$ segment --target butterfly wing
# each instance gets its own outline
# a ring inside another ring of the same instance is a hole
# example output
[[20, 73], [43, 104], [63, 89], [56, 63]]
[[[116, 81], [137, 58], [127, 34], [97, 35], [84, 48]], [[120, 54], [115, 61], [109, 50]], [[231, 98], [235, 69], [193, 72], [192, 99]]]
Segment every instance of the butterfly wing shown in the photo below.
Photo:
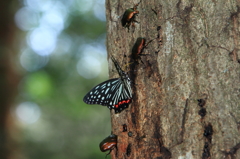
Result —
[[[129, 85], [129, 86], [126, 87], [121, 79], [122, 78], [113, 78], [115, 79], [111, 79], [99, 84], [100, 85], [95, 86], [92, 90], [87, 93], [83, 99], [84, 102], [88, 104], [97, 104], [105, 106], [108, 106], [109, 109], [114, 109], [116, 114], [127, 108], [129, 103], [130, 103], [132, 96], [131, 92], [130, 83], [131, 82], [127, 82]], [[130, 92], [129, 90], [126, 90], [126, 88], [130, 88]]]
[[120, 78], [114, 78], [101, 83], [96, 86], [91, 90], [87, 93], [83, 99], [84, 102], [88, 104], [97, 104], [105, 106], [109, 106], [112, 101], [111, 98], [115, 91], [116, 93], [116, 87], [114, 87], [114, 84], [118, 83], [119, 79]]
[[[127, 105], [131, 102], [132, 96], [131, 88], [130, 83], [131, 85], [130, 80], [128, 81], [127, 79], [123, 81], [120, 79], [119, 78], [120, 82], [116, 83], [115, 88], [116, 86], [116, 90], [112, 98], [113, 100], [113, 105], [111, 105], [107, 108], [112, 109], [116, 110], [115, 111], [115, 113], [119, 113], [123, 110], [129, 106]], [[113, 107], [110, 107], [111, 106]]]

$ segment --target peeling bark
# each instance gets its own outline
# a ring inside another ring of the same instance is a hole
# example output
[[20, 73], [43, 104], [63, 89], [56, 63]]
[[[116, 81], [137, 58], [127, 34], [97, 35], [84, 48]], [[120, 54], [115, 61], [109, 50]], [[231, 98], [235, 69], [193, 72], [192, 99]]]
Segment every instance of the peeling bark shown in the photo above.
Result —
[[[170, 1], [156, 0], [143, 1], [138, 5], [139, 14], [135, 19], [141, 23], [136, 23], [134, 31], [130, 26], [130, 31], [122, 27], [120, 22], [121, 16], [127, 8], [133, 7], [138, 1], [130, 2], [126, 1], [106, 0], [107, 28], [107, 49], [109, 53], [116, 57], [123, 68], [128, 71], [133, 84], [133, 99], [128, 109], [118, 114], [111, 112], [112, 124], [112, 132], [118, 136], [117, 148], [111, 152], [112, 158], [151, 158], [155, 159], [184, 158], [202, 159], [240, 158], [239, 144], [240, 140], [239, 130], [240, 114], [240, 79], [239, 75], [240, 65], [238, 61], [240, 56], [239, 45], [240, 1], [203, 1], [190, 1], [174, 0]], [[131, 50], [138, 37], [144, 37], [147, 41], [154, 39], [142, 53], [147, 54], [141, 58], [144, 64], [139, 62], [127, 65], [131, 60]], [[110, 77], [116, 77], [117, 73], [112, 64], [110, 59]], [[122, 131], [122, 124], [127, 124], [127, 132]], [[205, 100], [205, 104], [199, 105], [199, 99]], [[132, 136], [128, 135], [131, 130]]]

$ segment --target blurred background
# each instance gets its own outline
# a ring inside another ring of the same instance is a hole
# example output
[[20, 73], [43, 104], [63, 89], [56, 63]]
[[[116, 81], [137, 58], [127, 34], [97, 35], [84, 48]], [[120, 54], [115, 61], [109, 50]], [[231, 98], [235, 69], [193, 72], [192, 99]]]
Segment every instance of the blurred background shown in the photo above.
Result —
[[1, 136], [1, 148], [7, 148], [7, 158], [18, 159], [89, 159], [104, 158], [106, 155], [99, 150], [99, 143], [111, 133], [110, 113], [107, 107], [96, 105], [86, 105], [82, 100], [84, 95], [93, 87], [101, 82], [108, 79], [108, 69], [107, 54], [105, 45], [106, 33], [105, 0], [12, 0], [5, 2], [2, 0], [1, 15], [2, 21], [6, 26], [5, 30], [1, 29], [1, 50], [1, 68], [9, 68], [5, 70], [1, 69], [1, 90], [1, 100], [6, 102], [1, 102], [4, 109], [0, 110], [3, 117], [1, 117], [1, 134], [7, 133]]

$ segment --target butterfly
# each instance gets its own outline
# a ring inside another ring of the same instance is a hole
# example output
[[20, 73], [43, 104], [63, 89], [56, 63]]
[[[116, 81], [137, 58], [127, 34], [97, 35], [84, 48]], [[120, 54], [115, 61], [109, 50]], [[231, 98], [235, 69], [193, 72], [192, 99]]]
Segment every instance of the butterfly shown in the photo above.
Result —
[[115, 113], [119, 113], [123, 110], [128, 107], [129, 103], [131, 103], [132, 95], [131, 85], [131, 81], [127, 74], [123, 71], [116, 60], [115, 60], [112, 55], [111, 58], [117, 70], [120, 77], [116, 78], [110, 79], [101, 83], [96, 86], [91, 90], [84, 96], [83, 101], [88, 104], [97, 104], [105, 106], [107, 106], [110, 110], [113, 109], [115, 110]]

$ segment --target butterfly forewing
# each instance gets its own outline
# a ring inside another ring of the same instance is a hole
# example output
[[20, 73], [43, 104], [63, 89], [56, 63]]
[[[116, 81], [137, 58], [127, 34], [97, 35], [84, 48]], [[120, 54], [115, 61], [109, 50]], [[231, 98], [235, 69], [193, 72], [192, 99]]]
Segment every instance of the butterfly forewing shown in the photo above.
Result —
[[108, 106], [111, 101], [108, 99], [111, 99], [113, 94], [115, 93], [113, 92], [117, 90], [116, 89], [116, 87], [112, 87], [112, 86], [117, 84], [115, 83], [119, 83], [119, 78], [113, 78], [115, 79], [111, 79], [99, 84], [100, 85], [95, 86], [91, 91], [86, 94], [83, 100], [85, 103], [90, 104], [98, 104], [106, 106]]

